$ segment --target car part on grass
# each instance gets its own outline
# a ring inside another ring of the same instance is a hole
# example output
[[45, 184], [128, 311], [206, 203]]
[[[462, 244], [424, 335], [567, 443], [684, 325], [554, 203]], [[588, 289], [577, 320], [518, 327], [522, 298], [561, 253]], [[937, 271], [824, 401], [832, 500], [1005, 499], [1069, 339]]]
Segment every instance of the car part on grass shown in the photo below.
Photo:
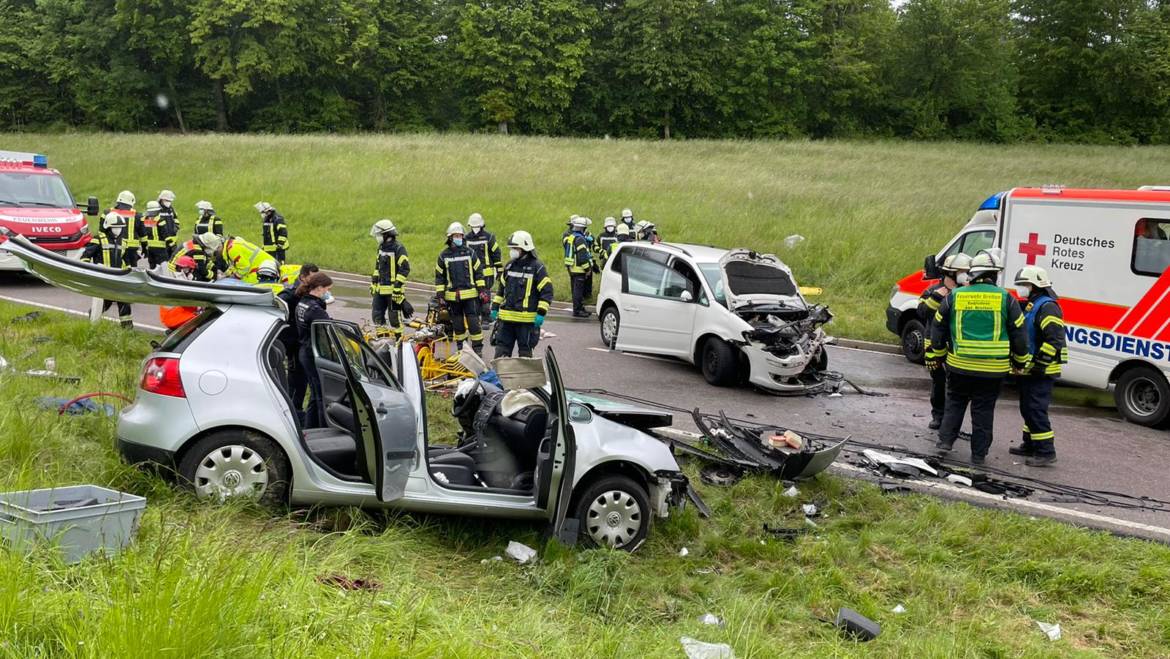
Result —
[[779, 539], [794, 543], [797, 537], [811, 533], [811, 528], [807, 526], [797, 527], [771, 527], [765, 522], [762, 527], [763, 531]]
[[739, 481], [743, 476], [743, 472], [737, 469], [716, 464], [703, 466], [700, 471], [700, 479], [705, 483], [709, 485], [724, 487], [733, 485]]
[[733, 650], [729, 645], [722, 643], [709, 643], [697, 640], [689, 637], [684, 636], [679, 639], [683, 647], [684, 653], [687, 659], [735, 659], [735, 655]]
[[849, 438], [835, 438], [805, 433], [803, 447], [799, 450], [775, 448], [766, 442], [766, 437], [784, 433], [787, 429], [782, 427], [740, 422], [734, 424], [722, 411], [717, 418], [694, 410], [691, 416], [705, 438], [725, 453], [735, 458], [755, 463], [757, 469], [770, 472], [784, 480], [807, 479], [826, 469], [834, 461]]
[[696, 508], [702, 518], [710, 518], [712, 514], [710, 507], [703, 501], [698, 493], [694, 488], [692, 484], [688, 482], [686, 488], [686, 495], [688, 499]]
[[844, 634], [862, 642], [866, 642], [877, 638], [881, 632], [881, 628], [878, 623], [862, 615], [853, 609], [842, 607], [838, 612], [835, 624]]
[[526, 564], [535, 560], [537, 556], [536, 550], [521, 543], [514, 541], [509, 541], [505, 553], [508, 557], [520, 564]]
[[31, 551], [38, 545], [51, 544], [61, 551], [65, 563], [76, 563], [97, 550], [110, 557], [131, 543], [137, 531], [146, 502], [145, 498], [94, 485], [73, 486], [13, 492], [0, 494], [0, 535], [10, 547], [23, 552]]

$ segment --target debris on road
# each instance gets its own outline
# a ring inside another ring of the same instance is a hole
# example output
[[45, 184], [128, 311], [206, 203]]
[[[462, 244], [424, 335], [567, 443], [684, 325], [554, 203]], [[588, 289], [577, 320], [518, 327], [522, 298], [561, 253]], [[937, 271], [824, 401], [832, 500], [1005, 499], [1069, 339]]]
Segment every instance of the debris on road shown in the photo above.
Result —
[[791, 498], [795, 498], [799, 496], [799, 491], [797, 487], [793, 485], [783, 492], [783, 496]]
[[736, 659], [733, 650], [729, 645], [721, 643], [708, 643], [684, 636], [679, 638], [687, 659]]
[[536, 550], [521, 543], [514, 541], [509, 541], [505, 553], [510, 558], [511, 558], [521, 565], [533, 562], [537, 556]]
[[845, 634], [859, 641], [865, 642], [875, 639], [881, 632], [880, 625], [852, 609], [843, 607], [839, 611], [836, 618], [835, 625]]
[[802, 511], [806, 517], [815, 517], [819, 515], [819, 510], [815, 504], [802, 504]]
[[973, 482], [971, 478], [953, 473], [946, 476], [946, 480], [952, 483], [969, 487], [973, 487]]
[[[717, 416], [704, 414], [695, 409], [691, 415], [706, 440], [731, 458], [732, 463], [753, 470], [768, 471], [784, 480], [807, 479], [826, 469], [837, 457], [848, 438], [835, 438], [809, 434], [799, 435], [786, 428], [746, 422], [731, 422], [723, 411]], [[778, 435], [784, 437], [785, 448], [777, 448], [770, 438]], [[799, 448], [793, 447], [799, 441]]]
[[1051, 624], [1040, 621], [1034, 621], [1043, 633], [1052, 641], [1060, 640], [1061, 636], [1061, 629], [1059, 624]]

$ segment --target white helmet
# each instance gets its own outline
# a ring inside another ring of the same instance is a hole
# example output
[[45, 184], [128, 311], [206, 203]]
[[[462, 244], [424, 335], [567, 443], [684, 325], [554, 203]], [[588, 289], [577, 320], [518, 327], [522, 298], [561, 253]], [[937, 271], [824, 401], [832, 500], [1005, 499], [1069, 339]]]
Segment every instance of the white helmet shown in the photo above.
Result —
[[967, 271], [970, 269], [972, 260], [969, 256], [963, 253], [957, 253], [947, 257], [941, 267], [941, 270], [947, 273], [955, 273], [961, 271]]
[[258, 277], [273, 278], [279, 279], [280, 275], [279, 266], [275, 260], [269, 259], [262, 262], [257, 269], [257, 273]]
[[114, 211], [111, 211], [103, 217], [102, 224], [102, 229], [107, 230], [114, 227], [125, 227], [127, 223], [126, 218]]
[[159, 193], [158, 200], [161, 202], [173, 203], [175, 200], [175, 195], [173, 191], [169, 190], [163, 190]]
[[134, 194], [127, 190], [123, 190], [117, 195], [116, 203], [130, 206], [134, 206], [136, 202], [136, 198]]
[[195, 206], [198, 211], [203, 212], [215, 212], [211, 202], [206, 200], [202, 200], [197, 202]]
[[449, 238], [454, 235], [464, 235], [465, 233], [464, 228], [462, 224], [458, 222], [452, 222], [447, 228], [446, 232], [446, 236]]
[[513, 233], [508, 242], [509, 247], [515, 247], [522, 250], [531, 252], [535, 250], [535, 246], [531, 234], [526, 231], [521, 230]]
[[629, 226], [623, 222], [618, 225], [616, 231], [618, 235], [624, 235], [628, 236], [630, 232]]
[[583, 217], [579, 216], [573, 216], [570, 222], [570, 226], [577, 230], [577, 228], [584, 229], [588, 224], [588, 218]]
[[254, 208], [261, 214], [263, 214], [273, 209], [273, 208], [269, 203], [264, 201], [261, 201], [254, 204]]
[[576, 214], [572, 214], [566, 224], [569, 226], [572, 226], [574, 221], [578, 219], [580, 216]]
[[1003, 261], [1001, 256], [995, 252], [988, 250], [981, 250], [971, 260], [969, 272], [972, 278], [976, 278], [982, 275], [990, 273], [997, 273], [1003, 270]]
[[157, 216], [161, 210], [161, 206], [158, 201], [152, 200], [147, 202], [145, 212], [147, 216]]
[[623, 220], [628, 219], [633, 219], [633, 214], [631, 208], [626, 208], [621, 211], [621, 216]]
[[1051, 287], [1051, 282], [1046, 271], [1039, 266], [1033, 265], [1025, 265], [1016, 275], [1015, 280], [1015, 284], [1020, 285], [1028, 284], [1042, 289]]
[[392, 221], [388, 219], [383, 219], [375, 222], [370, 231], [370, 236], [376, 239], [382, 240], [384, 234], [388, 234], [395, 236], [399, 233]]
[[475, 212], [468, 217], [467, 224], [471, 229], [476, 229], [484, 227], [484, 220], [481, 214], [477, 212]]
[[612, 228], [616, 228], [617, 222], [615, 218], [611, 216], [605, 218], [603, 225], [605, 229]]
[[214, 253], [220, 251], [223, 245], [223, 238], [212, 232], [206, 232], [195, 236], [195, 242], [200, 245], [206, 250]]

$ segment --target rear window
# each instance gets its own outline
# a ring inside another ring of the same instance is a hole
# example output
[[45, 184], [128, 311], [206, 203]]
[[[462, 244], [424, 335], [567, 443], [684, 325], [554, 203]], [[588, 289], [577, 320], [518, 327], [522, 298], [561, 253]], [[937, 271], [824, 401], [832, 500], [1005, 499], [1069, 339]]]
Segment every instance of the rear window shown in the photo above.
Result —
[[778, 268], [749, 262], [733, 261], [725, 266], [729, 288], [734, 295], [745, 295], [762, 294], [788, 296], [795, 296], [797, 292], [797, 287], [789, 275]]
[[1131, 264], [1131, 269], [1135, 274], [1153, 276], [1160, 276], [1170, 265], [1170, 220], [1146, 218], [1138, 221], [1135, 226], [1134, 233], [1134, 245]]
[[158, 348], [158, 352], [180, 353], [193, 342], [195, 338], [215, 320], [222, 315], [221, 311], [214, 307], [210, 307], [205, 309], [193, 318], [177, 328], [166, 336]]

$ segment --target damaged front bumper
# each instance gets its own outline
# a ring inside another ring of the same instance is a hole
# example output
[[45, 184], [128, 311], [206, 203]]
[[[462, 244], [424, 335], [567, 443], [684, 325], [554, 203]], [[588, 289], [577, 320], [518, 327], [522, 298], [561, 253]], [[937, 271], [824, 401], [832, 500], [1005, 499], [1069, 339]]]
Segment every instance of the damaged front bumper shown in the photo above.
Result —
[[671, 507], [684, 510], [688, 501], [694, 504], [702, 517], [710, 517], [710, 508], [704, 503], [683, 472], [662, 470], [655, 473], [657, 486], [653, 488], [651, 505], [658, 517], [664, 519], [669, 517]]
[[725, 463], [741, 470], [745, 464], [754, 469], [768, 471], [785, 480], [800, 480], [809, 478], [825, 470], [836, 460], [848, 439], [801, 433], [804, 443], [799, 450], [781, 450], [768, 445], [762, 440], [769, 435], [781, 433], [788, 429], [782, 427], [731, 421], [722, 413], [717, 417], [703, 414], [695, 410], [693, 417], [697, 427], [708, 441], [731, 458]]
[[837, 372], [818, 370], [816, 366], [821, 352], [826, 348], [819, 342], [816, 350], [811, 353], [802, 352], [786, 357], [779, 357], [757, 342], [752, 342], [741, 347], [749, 365], [748, 383], [769, 392], [784, 395], [803, 395], [836, 392], [840, 387], [843, 379]]

